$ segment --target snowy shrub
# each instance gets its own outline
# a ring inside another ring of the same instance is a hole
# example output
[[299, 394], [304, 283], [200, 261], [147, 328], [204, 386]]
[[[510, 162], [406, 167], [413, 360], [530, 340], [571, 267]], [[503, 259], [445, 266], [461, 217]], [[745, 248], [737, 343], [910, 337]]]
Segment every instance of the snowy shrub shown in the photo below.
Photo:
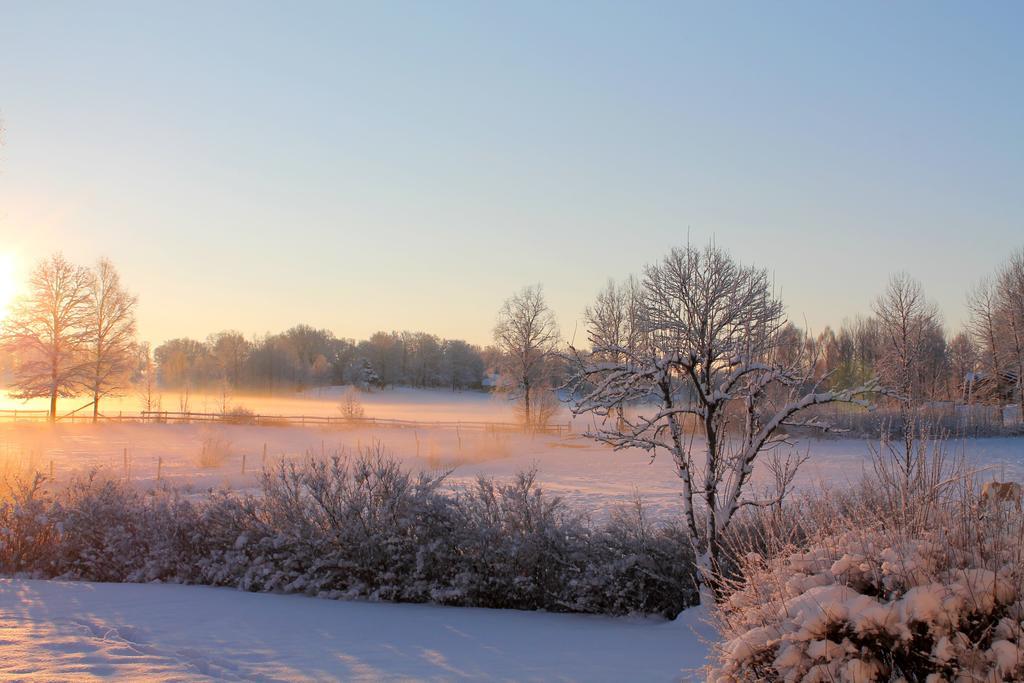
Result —
[[[530, 400], [530, 410], [528, 415], [525, 409], [525, 403], [517, 402], [514, 407], [515, 420], [528, 429], [542, 429], [552, 423], [562, 408], [562, 405], [554, 389], [546, 386], [531, 389]], [[513, 395], [520, 393], [521, 389], [512, 390]]]
[[356, 389], [350, 386], [343, 394], [338, 406], [339, 411], [345, 420], [358, 420], [364, 418], [365, 412], [362, 402]]
[[222, 437], [215, 434], [207, 434], [202, 438], [199, 456], [196, 463], [202, 468], [220, 468], [231, 455], [232, 449], [232, 445], [230, 441]]
[[290, 462], [262, 475], [263, 496], [251, 501], [257, 515], [273, 533], [270, 537], [246, 539], [270, 561], [261, 563], [271, 571], [250, 573], [246, 579], [250, 589], [298, 591], [314, 594], [361, 596], [377, 599], [422, 601], [430, 598], [424, 587], [423, 566], [417, 561], [422, 546], [429, 545], [434, 530], [441, 529], [450, 503], [437, 494], [443, 478], [423, 473], [415, 475], [379, 453], [357, 458], [334, 457], [327, 460], [310, 460], [300, 466]]
[[569, 510], [560, 498], [545, 496], [536, 481], [536, 470], [519, 473], [511, 483], [498, 483], [485, 478], [479, 478], [475, 485], [459, 492], [459, 509], [463, 518], [461, 540], [466, 552], [463, 569], [455, 582], [456, 595], [470, 604], [487, 604], [499, 608], [566, 610], [564, 584], [578, 575], [581, 556], [585, 554], [587, 531], [578, 515]]
[[930, 493], [901, 501], [902, 515], [893, 512], [883, 485], [863, 488], [865, 504], [857, 507], [844, 497], [835, 507], [822, 500], [815, 501], [819, 515], [807, 541], [769, 550], [768, 555], [753, 551], [737, 560], [744, 578], [719, 609], [725, 641], [719, 648], [720, 664], [710, 680], [855, 681], [1007, 681], [1024, 679], [1024, 652], [1021, 631], [1024, 621], [1024, 532], [1019, 511], [979, 506], [969, 485], [939, 499]]
[[[250, 590], [299, 591], [317, 595], [507, 608], [623, 614], [632, 612], [659, 613], [672, 616], [696, 601], [692, 558], [679, 536], [663, 536], [651, 530], [648, 544], [632, 544], [618, 528], [593, 529], [558, 498], [545, 495], [536, 482], [536, 472], [523, 472], [507, 484], [481, 478], [475, 485], [451, 491], [442, 488], [444, 475], [413, 474], [379, 452], [354, 459], [337, 458], [284, 466], [263, 475], [263, 496], [249, 500], [258, 518], [266, 521], [262, 536], [249, 533], [235, 549], [252, 553], [241, 586]], [[639, 582], [625, 567], [635, 564], [643, 577]]]
[[145, 556], [148, 531], [143, 525], [146, 521], [141, 509], [140, 494], [118, 482], [99, 480], [94, 474], [71, 483], [59, 500], [61, 540], [56, 553], [56, 573], [70, 577], [84, 576], [99, 581], [125, 581], [138, 570]]
[[234, 406], [222, 414], [221, 420], [226, 423], [240, 425], [250, 425], [256, 423], [256, 417], [253, 410], [240, 406]]
[[9, 574], [20, 573], [45, 574], [50, 570], [53, 552], [58, 536], [57, 517], [54, 513], [53, 502], [42, 486], [44, 479], [38, 475], [28, 482], [18, 479], [5, 484], [4, 496], [0, 503], [0, 570]]
[[614, 614], [641, 613], [658, 613], [670, 618], [699, 601], [698, 589], [693, 572], [692, 548], [685, 528], [682, 524], [655, 526], [647, 517], [639, 497], [633, 506], [613, 511], [610, 523], [595, 532], [594, 546], [599, 555], [587, 563], [575, 589], [577, 611]]
[[142, 493], [118, 481], [100, 479], [92, 475], [74, 481], [61, 493], [56, 510], [60, 520], [60, 540], [54, 557], [54, 572], [61, 577], [105, 581], [130, 582], [159, 580], [170, 581], [188, 581], [191, 577], [190, 565], [202, 543], [202, 530], [197, 522], [197, 508], [181, 497], [178, 492], [166, 488]]
[[436, 603], [466, 606], [619, 614], [654, 613], [671, 617], [697, 601], [692, 554], [680, 529], [651, 525], [640, 506], [617, 514], [605, 525], [597, 527], [540, 488], [531, 470], [504, 484], [487, 479], [454, 490], [445, 484], [445, 473], [411, 473], [376, 446], [354, 457], [310, 458], [300, 463], [283, 463], [262, 473], [258, 495], [214, 490], [203, 496], [188, 496], [167, 487], [144, 493], [121, 482], [91, 476], [76, 480], [50, 497], [39, 478], [27, 486], [13, 487], [0, 508], [0, 571], [87, 580], [127, 582], [159, 581], [229, 586], [251, 591], [295, 592], [325, 597]]

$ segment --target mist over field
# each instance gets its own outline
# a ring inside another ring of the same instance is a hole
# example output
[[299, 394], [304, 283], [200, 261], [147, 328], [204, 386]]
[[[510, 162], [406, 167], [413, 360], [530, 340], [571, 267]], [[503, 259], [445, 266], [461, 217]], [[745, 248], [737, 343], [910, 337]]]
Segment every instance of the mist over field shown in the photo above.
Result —
[[[514, 404], [505, 396], [476, 391], [424, 390], [409, 388], [396, 388], [384, 391], [361, 393], [360, 400], [370, 416], [383, 419], [398, 419], [418, 421], [472, 421], [513, 422], [515, 418]], [[228, 399], [229, 408], [242, 408], [258, 414], [272, 416], [304, 416], [337, 417], [341, 415], [341, 406], [348, 387], [338, 386], [277, 394], [231, 393]], [[105, 414], [111, 416], [137, 414], [146, 409], [145, 398], [130, 394], [107, 399]], [[219, 413], [224, 403], [224, 395], [215, 393], [193, 392], [189, 396], [189, 407], [196, 413]], [[8, 391], [0, 391], [0, 411], [22, 410], [45, 411], [48, 403], [42, 398], [24, 400], [12, 397]], [[183, 398], [180, 391], [169, 390], [159, 392], [160, 407], [176, 413]], [[77, 403], [71, 399], [67, 402], [68, 412], [88, 401], [84, 399]], [[82, 418], [91, 417], [87, 412]]]

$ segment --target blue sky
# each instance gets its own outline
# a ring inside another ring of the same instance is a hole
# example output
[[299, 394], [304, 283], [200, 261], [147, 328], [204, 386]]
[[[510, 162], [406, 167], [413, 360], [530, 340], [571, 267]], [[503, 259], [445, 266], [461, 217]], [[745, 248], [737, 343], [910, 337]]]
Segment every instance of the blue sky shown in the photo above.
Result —
[[742, 260], [771, 268], [793, 318], [817, 330], [868, 309], [890, 273], [903, 268], [920, 279], [953, 328], [964, 319], [964, 291], [1024, 242], [1024, 9], [1020, 3], [460, 3], [80, 3], [4, 2], [0, 27], [0, 238], [21, 271], [54, 248], [83, 263], [108, 255], [140, 296], [140, 331], [154, 341], [230, 328], [253, 334], [305, 322], [357, 338], [379, 329], [420, 329], [486, 343], [500, 301], [523, 285], [541, 281], [568, 337], [584, 307], [608, 277], [625, 277], [678, 244], [714, 239]]

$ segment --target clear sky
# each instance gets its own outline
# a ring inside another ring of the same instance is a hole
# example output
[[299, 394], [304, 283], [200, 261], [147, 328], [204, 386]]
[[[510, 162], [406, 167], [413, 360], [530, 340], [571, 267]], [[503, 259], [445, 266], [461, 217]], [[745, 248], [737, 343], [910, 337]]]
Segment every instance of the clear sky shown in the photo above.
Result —
[[486, 343], [501, 300], [523, 285], [541, 281], [568, 337], [585, 305], [609, 276], [623, 277], [678, 244], [714, 239], [741, 258], [771, 268], [792, 316], [816, 329], [866, 310], [892, 270], [905, 269], [921, 280], [954, 327], [964, 318], [964, 291], [1024, 241], [1024, 2], [681, 3], [297, 2], [31, 2], [0, 3], [0, 112], [5, 130], [0, 155], [0, 253], [13, 254], [16, 273], [54, 249], [83, 264], [108, 255], [140, 298], [141, 335], [154, 341], [234, 327], [250, 335], [305, 322], [359, 339], [378, 329], [419, 329]]

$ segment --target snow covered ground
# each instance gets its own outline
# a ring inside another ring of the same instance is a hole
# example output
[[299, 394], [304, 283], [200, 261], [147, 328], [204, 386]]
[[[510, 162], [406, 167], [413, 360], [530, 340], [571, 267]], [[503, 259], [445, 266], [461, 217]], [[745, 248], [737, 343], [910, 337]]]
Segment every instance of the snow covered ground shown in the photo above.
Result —
[[[191, 680], [201, 677], [250, 680], [345, 679], [687, 680], [684, 669], [700, 666], [706, 649], [690, 629], [698, 625], [700, 612], [690, 610], [675, 622], [372, 603], [353, 603], [170, 585], [116, 585], [0, 580], [0, 679], [58, 680], [103, 677]], [[543, 486], [598, 518], [639, 494], [657, 516], [679, 514], [679, 482], [668, 459], [631, 450], [616, 452], [579, 436], [586, 426], [581, 419], [570, 436], [530, 435], [447, 429], [368, 428], [327, 430], [318, 428], [136, 424], [6, 424], [0, 425], [0, 476], [53, 473], [56, 486], [92, 470], [148, 488], [159, 478], [199, 492], [211, 487], [252, 488], [263, 462], [353, 450], [377, 442], [413, 468], [453, 468], [452, 482], [466, 483], [481, 475], [503, 478], [536, 466]], [[509, 420], [510, 407], [483, 394], [401, 390], [365, 396], [367, 416], [431, 420]], [[798, 478], [801, 486], [841, 486], [858, 480], [869, 465], [867, 442], [855, 439], [810, 439], [793, 445], [811, 456]], [[1024, 480], [1024, 439], [992, 438], [948, 443], [951, 449], [964, 451], [985, 479]], [[337, 395], [291, 398], [299, 404], [254, 404], [260, 411], [288, 414], [336, 409]], [[221, 454], [204, 468], [199, 461], [205, 447]]]
[[[139, 486], [152, 486], [158, 478], [199, 492], [212, 487], [251, 488], [263, 463], [358, 449], [377, 442], [412, 468], [453, 468], [452, 482], [469, 482], [478, 476], [510, 477], [519, 471], [536, 466], [544, 489], [563, 496], [595, 516], [604, 515], [611, 505], [628, 503], [638, 493], [654, 514], [678, 514], [680, 484], [669, 459], [662, 454], [652, 462], [647, 454], [636, 450], [615, 451], [580, 436], [585, 425], [578, 423], [570, 436], [510, 434], [440, 428], [418, 429], [388, 427], [326, 430], [320, 428], [141, 424], [76, 425], [0, 424], [0, 475], [40, 473], [53, 474], [57, 484], [96, 469], [104, 476], [129, 479]], [[840, 486], [857, 481], [870, 466], [868, 442], [857, 439], [810, 439], [797, 442], [792, 448], [811, 455], [799, 474], [799, 486]], [[1005, 437], [949, 442], [950, 450], [964, 451], [976, 467], [984, 468], [981, 479], [1024, 480], [1024, 439]], [[200, 462], [204, 448], [220, 454], [204, 467]], [[763, 469], [755, 472], [755, 486], [768, 483]]]
[[252, 593], [206, 587], [150, 584], [107, 584], [0, 579], [0, 680], [86, 680], [94, 678], [165, 681], [198, 680], [292, 681], [297, 680], [386, 681], [390, 680], [645, 681], [698, 680], [711, 632], [697, 608], [672, 621], [341, 601]]

